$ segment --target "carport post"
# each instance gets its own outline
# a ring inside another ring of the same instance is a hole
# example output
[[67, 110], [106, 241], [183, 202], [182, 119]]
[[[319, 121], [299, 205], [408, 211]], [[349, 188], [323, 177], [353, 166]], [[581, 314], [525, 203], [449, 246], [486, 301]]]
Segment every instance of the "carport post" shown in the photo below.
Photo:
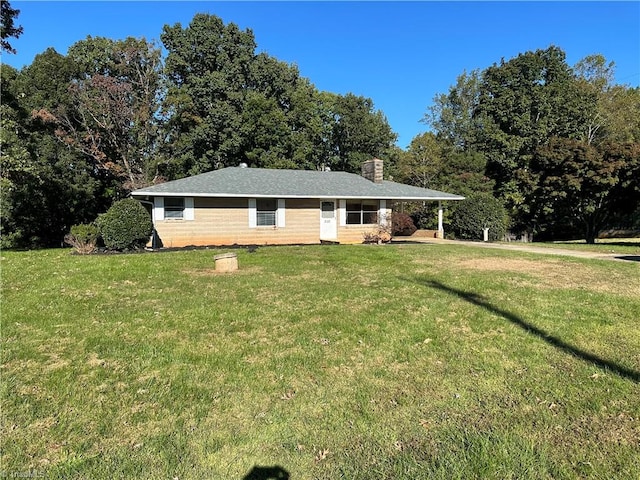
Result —
[[444, 238], [443, 219], [443, 215], [442, 202], [438, 200], [438, 238]]

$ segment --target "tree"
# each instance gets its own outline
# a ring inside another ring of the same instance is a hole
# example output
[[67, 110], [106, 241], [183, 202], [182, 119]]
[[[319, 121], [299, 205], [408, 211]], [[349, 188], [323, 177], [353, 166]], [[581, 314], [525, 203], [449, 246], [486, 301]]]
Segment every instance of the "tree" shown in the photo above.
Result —
[[213, 15], [196, 14], [188, 27], [183, 29], [180, 23], [164, 27], [161, 39], [168, 53], [165, 70], [169, 87], [162, 109], [167, 118], [169, 149], [176, 165], [173, 172], [182, 175], [196, 174], [225, 166], [237, 165], [241, 158], [243, 110], [246, 102], [246, 95], [250, 82], [250, 71], [256, 45], [251, 30], [242, 31], [234, 24], [224, 25], [221, 19]]
[[588, 113], [584, 132], [581, 139], [589, 144], [594, 143], [600, 135], [600, 131], [606, 123], [606, 114], [604, 111], [603, 101], [612, 84], [614, 77], [614, 62], [608, 63], [602, 55], [590, 55], [579, 61], [574, 67], [576, 74], [579, 87], [584, 93], [597, 99], [597, 107]]
[[605, 142], [629, 142], [640, 141], [640, 92], [638, 88], [630, 89], [623, 86], [614, 84], [615, 68], [615, 62], [608, 62], [603, 55], [589, 55], [577, 63], [574, 67], [577, 77], [578, 86], [584, 97], [596, 98], [596, 106], [587, 113], [584, 129], [581, 139], [590, 144], [595, 144]]
[[8, 0], [1, 0], [0, 3], [1, 28], [0, 39], [0, 45], [1, 49], [9, 53], [15, 54], [16, 50], [11, 45], [7, 39], [11, 37], [18, 39], [23, 32], [23, 26], [15, 26], [15, 22], [21, 10], [13, 9]]
[[444, 158], [443, 169], [437, 189], [447, 191], [466, 196], [467, 195], [480, 192], [493, 194], [495, 182], [486, 175], [487, 160], [482, 153], [473, 150], [461, 151], [463, 152], [449, 151], [445, 151]]
[[[37, 56], [32, 64], [19, 72], [6, 65], [2, 65], [2, 134], [4, 138], [2, 149], [2, 241], [4, 247], [24, 247], [59, 246], [72, 225], [91, 221], [100, 211], [104, 211], [111, 202], [110, 196], [118, 192], [112, 178], [97, 170], [87, 158], [75, 150], [57, 140], [54, 133], [56, 126], [32, 117], [30, 112], [44, 108], [53, 108], [70, 103], [70, 97], [67, 88], [75, 73], [74, 63], [51, 48]], [[11, 144], [19, 147], [19, 153]]]
[[483, 71], [478, 108], [475, 115], [482, 121], [482, 129], [479, 133], [477, 148], [486, 155], [488, 175], [496, 181], [497, 193], [504, 199], [516, 223], [521, 228], [531, 229], [535, 198], [532, 194], [538, 178], [532, 173], [530, 163], [537, 148], [544, 145], [553, 137], [576, 139], [580, 137], [589, 112], [595, 108], [596, 101], [595, 96], [585, 96], [583, 90], [579, 89], [572, 70], [566, 63], [564, 51], [552, 46], [547, 49], [524, 53], [509, 61], [492, 66]]
[[333, 169], [354, 172], [359, 171], [363, 161], [388, 152], [396, 138], [382, 113], [375, 110], [370, 99], [349, 94], [344, 96], [318, 91], [305, 79], [300, 76], [297, 67], [278, 61], [264, 53], [255, 55], [256, 42], [250, 30], [241, 31], [234, 23], [225, 25], [220, 18], [198, 13], [186, 29], [179, 24], [165, 27], [161, 38], [168, 52], [166, 65], [169, 87], [163, 110], [167, 120], [169, 149], [173, 160], [170, 176], [184, 176], [245, 162], [259, 167], [312, 169], [327, 166]]
[[[483, 192], [491, 194], [495, 183], [486, 176], [486, 160], [483, 154], [470, 149], [465, 151], [454, 148], [446, 137], [437, 136], [430, 132], [426, 132], [415, 137], [411, 142], [406, 152], [402, 152], [395, 169], [396, 174], [402, 182], [421, 187], [450, 192], [466, 196], [474, 193]], [[423, 203], [408, 204], [406, 208], [413, 216], [420, 228], [437, 228], [437, 205], [432, 203]], [[445, 213], [444, 222], [448, 224], [453, 213], [459, 204], [456, 202], [449, 205]]]
[[151, 184], [157, 173], [155, 169], [157, 148], [157, 113], [160, 76], [160, 51], [144, 39], [128, 38], [122, 41], [90, 37], [71, 46], [68, 58], [77, 67], [73, 77], [68, 84], [69, 104], [59, 104], [50, 108], [41, 108], [33, 113], [41, 121], [56, 125], [55, 135], [64, 143], [92, 159], [97, 168], [108, 172], [121, 180], [125, 191]]
[[246, 92], [246, 102], [242, 116], [242, 142], [241, 153], [249, 164], [260, 167], [275, 168], [314, 169], [319, 167], [322, 160], [322, 149], [317, 147], [321, 144], [323, 136], [323, 127], [320, 116], [320, 95], [307, 79], [300, 77], [297, 67], [282, 62], [262, 52], [251, 61], [250, 89]]
[[605, 226], [610, 215], [620, 208], [620, 200], [624, 197], [626, 203], [637, 206], [638, 196], [638, 185], [636, 177], [640, 155], [640, 144], [607, 144], [596, 147], [584, 141], [558, 138], [554, 138], [546, 145], [539, 147], [535, 155], [534, 167], [540, 171], [540, 182], [536, 193], [542, 199], [540, 215], [543, 219], [553, 216], [559, 217], [570, 223], [575, 219], [581, 222], [587, 243], [594, 243], [599, 231]]
[[387, 152], [392, 148], [397, 136], [391, 129], [384, 114], [380, 111], [374, 109], [374, 105], [371, 99], [349, 93], [343, 96], [329, 93], [324, 93], [323, 102], [330, 113], [331, 137], [329, 148], [329, 166], [335, 170], [359, 173], [363, 162], [376, 157], [385, 157]]
[[[544, 195], [554, 195], [546, 171], [536, 157], [552, 140], [561, 138], [568, 142], [575, 141], [594, 146], [601, 156], [607, 151], [619, 151], [625, 145], [637, 144], [640, 133], [640, 89], [613, 84], [615, 65], [600, 55], [591, 55], [577, 63], [573, 69], [567, 65], [563, 50], [553, 46], [543, 50], [523, 53], [508, 61], [503, 60], [480, 72], [463, 73], [446, 94], [436, 96], [424, 120], [431, 125], [442, 146], [443, 170], [438, 177], [441, 189], [467, 195], [475, 191], [493, 191], [508, 207], [514, 230], [541, 233], [546, 235], [569, 234], [576, 223], [566, 205]], [[634, 196], [629, 172], [634, 171], [629, 160], [620, 172], [620, 180], [607, 196], [607, 211], [623, 223], [627, 203]], [[599, 223], [595, 214], [590, 223]], [[551, 207], [553, 215], [547, 214]]]
[[20, 223], [20, 204], [19, 200], [21, 185], [23, 178], [34, 175], [34, 169], [30, 162], [31, 156], [25, 146], [27, 134], [20, 122], [19, 107], [12, 88], [18, 72], [10, 66], [0, 65], [0, 75], [2, 98], [0, 106], [0, 247], [12, 247], [21, 243], [24, 235], [29, 235]]
[[606, 133], [605, 142], [629, 143], [636, 143], [640, 142], [640, 87], [628, 88], [618, 85], [614, 85], [610, 90], [607, 95], [603, 100], [603, 111], [606, 118]]
[[448, 143], [457, 151], [463, 151], [474, 147], [477, 137], [477, 132], [482, 120], [475, 114], [479, 103], [481, 74], [479, 70], [474, 70], [468, 74], [464, 72], [458, 77], [455, 85], [450, 87], [449, 93], [436, 95], [433, 100], [434, 104], [429, 109], [422, 121], [432, 127], [438, 137]]
[[426, 132], [413, 138], [406, 152], [401, 158], [398, 165], [398, 171], [403, 182], [423, 188], [437, 188], [437, 183], [444, 169], [444, 165], [442, 147], [434, 134], [430, 132]]

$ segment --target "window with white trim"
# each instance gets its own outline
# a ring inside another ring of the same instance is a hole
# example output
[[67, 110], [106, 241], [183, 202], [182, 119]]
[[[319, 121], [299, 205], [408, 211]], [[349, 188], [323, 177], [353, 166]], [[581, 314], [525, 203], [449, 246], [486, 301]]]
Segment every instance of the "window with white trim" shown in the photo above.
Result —
[[260, 227], [263, 226], [276, 226], [277, 203], [277, 199], [256, 199], [256, 226]]
[[281, 228], [285, 227], [285, 199], [263, 198], [251, 198], [248, 200], [249, 220], [249, 228], [264, 227], [276, 227]]
[[153, 201], [154, 205], [154, 211], [153, 215], [154, 221], [175, 220], [182, 220], [189, 221], [194, 220], [195, 216], [194, 201], [194, 197], [155, 197]]
[[346, 200], [346, 225], [355, 225], [378, 224], [378, 211], [379, 205], [377, 200]]
[[185, 203], [185, 199], [182, 197], [164, 197], [164, 219], [184, 219]]

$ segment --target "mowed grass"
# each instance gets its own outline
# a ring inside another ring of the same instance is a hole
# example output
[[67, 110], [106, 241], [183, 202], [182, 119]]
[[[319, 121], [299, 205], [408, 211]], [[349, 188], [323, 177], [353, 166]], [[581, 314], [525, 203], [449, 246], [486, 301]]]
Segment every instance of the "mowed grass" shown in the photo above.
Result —
[[604, 239], [597, 239], [595, 244], [587, 244], [584, 240], [578, 241], [537, 242], [528, 244], [537, 247], [557, 248], [605, 254], [640, 255], [640, 238], [606, 238]]
[[554, 257], [452, 245], [263, 247], [254, 252], [237, 249], [240, 268], [236, 273], [215, 274], [213, 255], [229, 250], [203, 250], [104, 256], [75, 256], [64, 250], [2, 253], [2, 476], [37, 475], [48, 478], [82, 479], [123, 478], [211, 479], [276, 478], [307, 479], [636, 478], [640, 469], [640, 271], [638, 263]]

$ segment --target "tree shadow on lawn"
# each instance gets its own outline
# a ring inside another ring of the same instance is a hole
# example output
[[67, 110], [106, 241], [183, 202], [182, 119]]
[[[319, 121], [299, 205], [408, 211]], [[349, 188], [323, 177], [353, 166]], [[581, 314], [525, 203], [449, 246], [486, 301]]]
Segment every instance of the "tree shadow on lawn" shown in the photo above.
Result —
[[607, 370], [640, 384], [640, 372], [634, 370], [602, 358], [573, 346], [535, 326], [514, 314], [510, 312], [497, 307], [476, 293], [463, 291], [446, 285], [435, 280], [425, 280], [401, 278], [406, 281], [415, 281], [427, 287], [440, 290], [458, 297], [470, 303], [485, 309], [490, 312], [500, 316], [523, 329], [523, 330], [536, 336], [550, 345], [564, 352], [575, 356], [582, 360], [590, 363], [597, 367]]
[[640, 242], [636, 241], [600, 241], [596, 240], [596, 244], [598, 245], [615, 246], [638, 247], [640, 247]]
[[627, 261], [631, 261], [640, 262], [640, 255], [625, 255], [621, 256], [617, 256], [614, 258]]

